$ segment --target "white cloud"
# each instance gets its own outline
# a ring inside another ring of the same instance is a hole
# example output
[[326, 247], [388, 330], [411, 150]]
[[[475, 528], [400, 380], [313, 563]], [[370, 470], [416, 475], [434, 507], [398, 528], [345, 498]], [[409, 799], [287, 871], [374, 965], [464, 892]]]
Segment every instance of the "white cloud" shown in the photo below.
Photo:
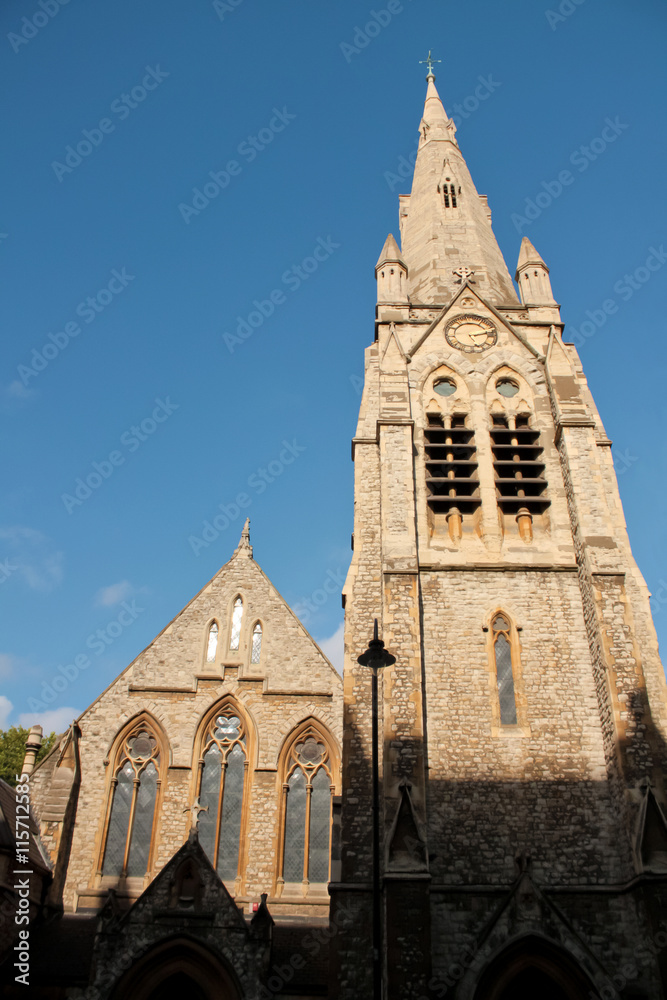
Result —
[[14, 669], [18, 664], [18, 659], [11, 654], [0, 653], [0, 679], [6, 679], [13, 675]]
[[343, 670], [344, 656], [344, 622], [341, 623], [332, 636], [317, 641], [319, 646], [337, 670], [342, 674]]
[[5, 695], [0, 695], [0, 729], [6, 729], [7, 727], [9, 716], [13, 709], [13, 705], [9, 699]]
[[97, 593], [95, 597], [95, 605], [107, 607], [117, 604], [135, 593], [135, 589], [129, 581], [125, 580], [101, 589]]
[[54, 731], [58, 734], [65, 732], [73, 720], [80, 716], [80, 709], [65, 706], [61, 708], [32, 713], [33, 712], [23, 713], [19, 716], [18, 725], [29, 728], [36, 724], [41, 724], [45, 736]]
[[10, 411], [14, 409], [23, 402], [31, 398], [36, 395], [36, 390], [27, 387], [19, 380], [14, 380], [8, 384], [0, 387], [0, 400], [3, 404], [4, 409]]
[[34, 395], [34, 391], [30, 389], [19, 380], [14, 380], [5, 388], [6, 395], [11, 398], [28, 398]]
[[0, 558], [5, 557], [12, 569], [32, 590], [50, 591], [61, 582], [63, 574], [63, 553], [55, 550], [52, 542], [37, 530], [19, 525], [0, 527]]

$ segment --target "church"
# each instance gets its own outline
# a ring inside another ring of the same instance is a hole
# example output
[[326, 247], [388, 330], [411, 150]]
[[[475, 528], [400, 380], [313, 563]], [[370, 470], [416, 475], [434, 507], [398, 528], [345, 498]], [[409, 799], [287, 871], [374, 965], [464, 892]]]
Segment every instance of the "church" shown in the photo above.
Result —
[[[255, 561], [248, 523], [230, 560], [78, 719], [31, 774], [38, 741], [26, 753], [33, 814], [33, 858], [42, 857], [41, 891], [31, 901], [31, 997], [100, 1000], [258, 1000], [269, 997], [395, 1000], [470, 1000], [627, 998], [657, 1000], [667, 995], [667, 690], [645, 583], [631, 553], [610, 446], [574, 345], [567, 344], [547, 265], [524, 237], [513, 282], [493, 232], [489, 204], [475, 188], [430, 66], [411, 193], [399, 197], [400, 242], [388, 235], [377, 262], [375, 337], [366, 349], [364, 386], [353, 448], [355, 475], [353, 554], [342, 597], [345, 610], [345, 665], [342, 679]], [[2, 969], [5, 996], [22, 996], [9, 956]], [[376, 621], [379, 638], [366, 656]]]

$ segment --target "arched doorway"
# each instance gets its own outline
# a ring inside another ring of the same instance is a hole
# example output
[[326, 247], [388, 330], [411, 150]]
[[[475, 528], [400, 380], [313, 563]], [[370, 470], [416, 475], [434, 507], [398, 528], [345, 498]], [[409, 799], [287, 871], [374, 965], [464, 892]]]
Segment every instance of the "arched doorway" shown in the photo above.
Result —
[[191, 977], [183, 972], [177, 972], [156, 986], [148, 996], [148, 1000], [185, 1000], [208, 1000], [207, 995]]
[[546, 941], [535, 936], [528, 936], [512, 944], [493, 960], [482, 975], [474, 995], [474, 1000], [557, 1000], [587, 1000], [594, 988], [593, 984], [567, 953]]
[[196, 941], [181, 937], [162, 942], [143, 956], [121, 977], [112, 994], [112, 1000], [204, 1000], [240, 1000], [241, 993], [237, 986], [233, 972], [214, 955]]

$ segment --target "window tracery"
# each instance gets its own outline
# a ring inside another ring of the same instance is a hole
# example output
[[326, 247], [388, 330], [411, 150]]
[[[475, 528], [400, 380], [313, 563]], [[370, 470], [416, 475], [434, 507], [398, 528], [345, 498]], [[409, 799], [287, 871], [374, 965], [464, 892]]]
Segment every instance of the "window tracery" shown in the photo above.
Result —
[[329, 748], [322, 735], [310, 727], [301, 737], [294, 741], [286, 762], [286, 779], [283, 786], [284, 798], [284, 844], [282, 864], [282, 879], [286, 882], [320, 883], [328, 881], [329, 875], [332, 794], [333, 781]]
[[501, 612], [494, 617], [492, 624], [492, 630], [493, 646], [501, 725], [517, 725], [517, 717], [512, 656], [511, 625], [508, 617]]
[[106, 832], [102, 872], [103, 876], [132, 877], [144, 877], [149, 866], [156, 803], [160, 780], [160, 752], [158, 740], [147, 724], [143, 722], [130, 731], [122, 740], [116, 756], [116, 764], [111, 793], [111, 804]]
[[239, 873], [240, 845], [247, 763], [247, 732], [244, 722], [228, 704], [209, 723], [204, 737], [198, 793], [200, 806], [198, 825], [200, 843], [223, 881], [233, 881]]

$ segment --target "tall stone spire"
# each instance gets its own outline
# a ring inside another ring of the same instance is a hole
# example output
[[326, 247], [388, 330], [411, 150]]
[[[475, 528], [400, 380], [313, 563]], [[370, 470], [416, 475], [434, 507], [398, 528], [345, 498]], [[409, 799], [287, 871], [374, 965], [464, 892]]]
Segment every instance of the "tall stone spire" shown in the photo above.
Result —
[[476, 288], [482, 296], [495, 305], [517, 306], [517, 295], [491, 226], [491, 214], [485, 197], [478, 194], [455, 137], [456, 126], [448, 116], [436, 89], [434, 73], [429, 72], [424, 110], [420, 125], [420, 136], [411, 195], [401, 197], [401, 227], [403, 256], [409, 270], [408, 293], [412, 303], [445, 304], [461, 287], [461, 268], [466, 277], [470, 273]]

